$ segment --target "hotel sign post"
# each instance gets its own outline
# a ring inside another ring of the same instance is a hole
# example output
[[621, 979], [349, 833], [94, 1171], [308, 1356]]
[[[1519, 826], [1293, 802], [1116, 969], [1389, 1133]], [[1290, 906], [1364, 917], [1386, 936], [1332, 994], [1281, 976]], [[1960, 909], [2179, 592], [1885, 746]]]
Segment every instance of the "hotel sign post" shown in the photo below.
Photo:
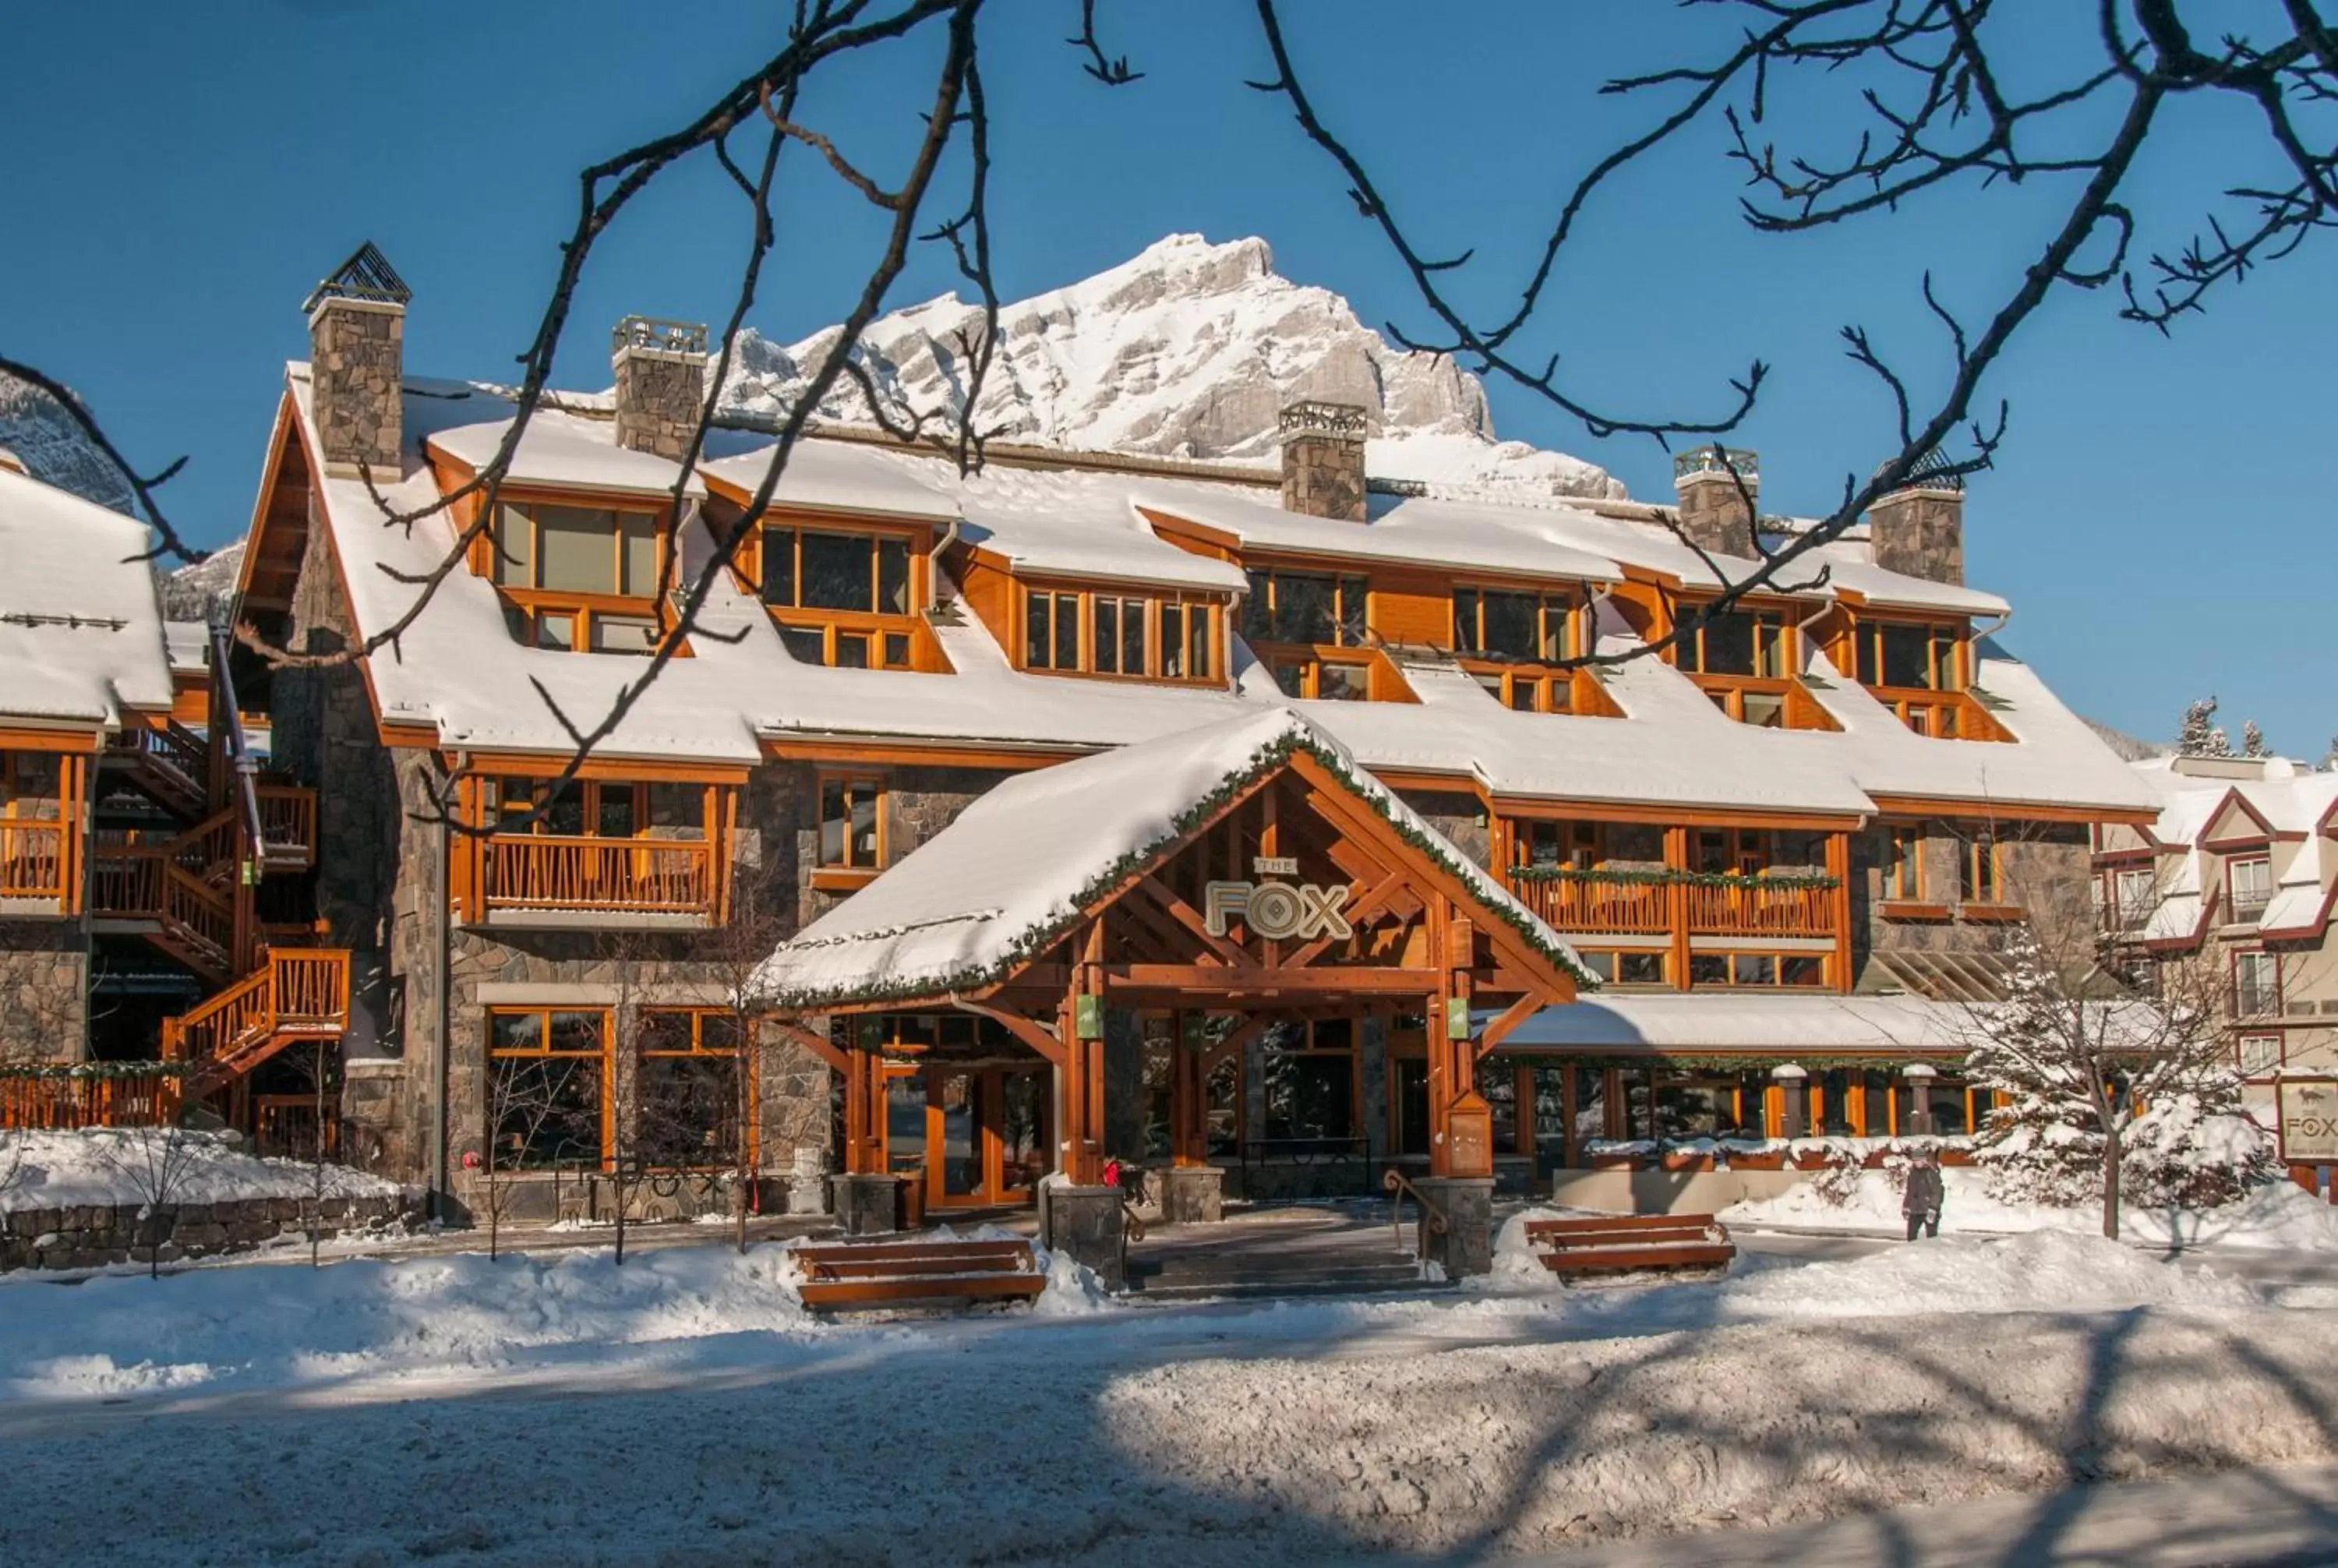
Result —
[[2291, 1167], [2338, 1164], [2338, 1077], [2282, 1077], [2276, 1083], [2277, 1142], [2281, 1161]]

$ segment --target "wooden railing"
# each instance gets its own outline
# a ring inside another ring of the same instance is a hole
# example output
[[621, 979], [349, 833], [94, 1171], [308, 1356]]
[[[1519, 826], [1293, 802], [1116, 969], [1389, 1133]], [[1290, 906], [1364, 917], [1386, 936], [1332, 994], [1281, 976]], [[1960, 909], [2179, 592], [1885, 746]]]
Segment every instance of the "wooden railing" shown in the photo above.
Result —
[[1655, 935], [1667, 933], [1671, 925], [1669, 887], [1664, 883], [1603, 880], [1595, 873], [1580, 875], [1535, 876], [1523, 872], [1513, 876], [1513, 892], [1536, 914], [1558, 931]]
[[1554, 875], [1520, 868], [1511, 874], [1513, 894], [1557, 931], [1582, 934], [1667, 935], [1679, 926], [1693, 936], [1832, 937], [1836, 929], [1834, 888], [1822, 879], [1769, 881], [1758, 877], [1704, 883], [1676, 873], [1669, 879], [1630, 873], [1605, 877], [1597, 870]]
[[290, 1037], [326, 1037], [346, 1029], [348, 1021], [349, 953], [344, 949], [298, 949], [270, 952], [259, 968], [185, 1015], [163, 1021], [162, 1042], [164, 1059], [188, 1064], [191, 1092], [201, 1097], [257, 1063]]
[[508, 835], [489, 838], [484, 853], [486, 908], [654, 913], [712, 914], [714, 906], [714, 865], [711, 845], [705, 840]]
[[317, 843], [317, 799], [315, 791], [303, 787], [282, 785], [260, 785], [256, 790], [261, 825], [263, 854], [274, 860], [300, 859], [305, 862], [313, 859]]
[[62, 898], [65, 892], [63, 825], [57, 822], [0, 820], [0, 897], [22, 898]]
[[45, 1072], [0, 1074], [0, 1126], [38, 1130], [164, 1125], [176, 1118], [182, 1099], [182, 1079], [177, 1072], [157, 1063], [152, 1072], [114, 1070], [100, 1074]]
[[1683, 883], [1688, 931], [1693, 935], [1733, 936], [1752, 935], [1817, 937], [1832, 936], [1835, 930], [1833, 889], [1819, 883], [1770, 884], [1757, 877], [1719, 885]]

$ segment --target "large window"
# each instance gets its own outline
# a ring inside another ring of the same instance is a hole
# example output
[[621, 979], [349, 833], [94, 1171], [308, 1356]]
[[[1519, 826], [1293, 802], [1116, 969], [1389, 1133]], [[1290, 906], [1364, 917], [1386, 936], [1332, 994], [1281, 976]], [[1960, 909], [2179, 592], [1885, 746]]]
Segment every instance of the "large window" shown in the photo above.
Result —
[[1960, 848], [1958, 896], [1960, 903], [1989, 906], [2006, 903], [2001, 848], [1992, 828], [1980, 825], [1966, 834]]
[[2230, 917], [2236, 921], [2253, 920], [2261, 915], [2272, 898], [2274, 885], [2269, 858], [2258, 856], [2228, 860], [2225, 867]]
[[1573, 635], [1575, 601], [1568, 595], [1460, 586], [1452, 592], [1455, 652], [1538, 663], [1553, 663], [1575, 656]]
[[1862, 622], [1853, 631], [1853, 677], [1864, 685], [1908, 690], [1953, 691], [1964, 689], [1961, 630], [1954, 623], [1885, 621]]
[[804, 528], [791, 525], [767, 525], [762, 537], [763, 601], [773, 608], [821, 610], [899, 616], [911, 614], [910, 544], [907, 536]]
[[1888, 827], [1883, 897], [1893, 902], [1920, 902], [1925, 897], [1926, 881], [1923, 867], [1925, 836], [1920, 826], [1902, 824]]
[[1207, 601], [1091, 591], [1030, 588], [1024, 591], [1023, 666], [1032, 670], [1197, 681], [1214, 679], [1218, 607]]
[[[1682, 632], [1675, 647], [1677, 668], [1692, 673], [1784, 681], [1792, 674], [1792, 626], [1783, 612], [1739, 608], [1716, 612]], [[1682, 621], [1696, 620], [1697, 611], [1684, 606]]]
[[1270, 1032], [1265, 1046], [1266, 1139], [1271, 1142], [1316, 1142], [1352, 1138], [1357, 1125], [1356, 1094], [1357, 1089], [1354, 1024], [1347, 1018], [1280, 1025]]
[[821, 780], [818, 864], [822, 868], [875, 871], [884, 865], [885, 837], [883, 824], [884, 787], [880, 780], [860, 778], [828, 778]]
[[635, 1159], [650, 1169], [732, 1168], [739, 1162], [742, 1132], [751, 1112], [743, 1079], [748, 1065], [736, 1015], [724, 1010], [643, 1008], [639, 1014], [634, 1100]]
[[1361, 647], [1368, 642], [1368, 579], [1359, 575], [1329, 575], [1257, 569], [1249, 573], [1249, 595], [1243, 605], [1243, 633], [1248, 642], [1323, 646]]
[[1281, 691], [1292, 698], [1323, 701], [1364, 701], [1370, 698], [1370, 668], [1367, 663], [1348, 660], [1318, 658], [1309, 654], [1272, 653], [1264, 660]]
[[514, 639], [530, 646], [553, 650], [643, 654], [655, 651], [661, 628], [653, 605], [660, 570], [660, 532], [655, 513], [508, 501], [500, 505], [488, 540], [492, 579], [506, 593], [506, 620]]
[[1671, 983], [1668, 955], [1661, 949], [1593, 949], [1577, 946], [1575, 950], [1583, 965], [1603, 984], [1619, 985], [1667, 985]]
[[1765, 988], [1808, 989], [1823, 987], [1826, 983], [1825, 955], [1814, 952], [1780, 953], [1694, 953], [1689, 961], [1689, 977], [1692, 987]]
[[2235, 953], [2233, 959], [2234, 1014], [2243, 1017], [2270, 1016], [2281, 1012], [2281, 971], [2277, 955], [2260, 951]]
[[[549, 836], [628, 838], [635, 837], [647, 823], [647, 786], [635, 783], [571, 779], [555, 786], [548, 779], [506, 776], [487, 779], [486, 798], [490, 824], [498, 831], [516, 831]], [[541, 814], [523, 823], [519, 820], [540, 808]], [[509, 829], [502, 826], [507, 819], [517, 826]]]
[[498, 1170], [534, 1170], [576, 1164], [599, 1165], [603, 1157], [606, 1082], [610, 1066], [610, 1014], [604, 1010], [495, 1009], [488, 1014], [488, 1119], [494, 1145], [491, 1159]]

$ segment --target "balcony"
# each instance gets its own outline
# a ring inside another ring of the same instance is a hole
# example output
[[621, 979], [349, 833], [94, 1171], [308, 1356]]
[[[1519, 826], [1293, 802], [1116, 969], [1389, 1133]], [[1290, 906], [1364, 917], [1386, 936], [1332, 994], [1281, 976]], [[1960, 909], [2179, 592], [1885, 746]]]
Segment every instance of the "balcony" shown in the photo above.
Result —
[[549, 915], [671, 916], [712, 921], [717, 912], [716, 865], [712, 844], [708, 840], [511, 834], [490, 836], [483, 845], [482, 900], [489, 921]]
[[65, 895], [64, 843], [62, 825], [54, 821], [0, 820], [0, 899], [42, 901], [64, 909]]
[[1658, 936], [1682, 931], [1692, 936], [1832, 938], [1837, 935], [1835, 880], [1828, 877], [1704, 876], [1675, 870], [1608, 871], [1557, 867], [1516, 868], [1511, 875], [1512, 891], [1534, 912], [1559, 932]]

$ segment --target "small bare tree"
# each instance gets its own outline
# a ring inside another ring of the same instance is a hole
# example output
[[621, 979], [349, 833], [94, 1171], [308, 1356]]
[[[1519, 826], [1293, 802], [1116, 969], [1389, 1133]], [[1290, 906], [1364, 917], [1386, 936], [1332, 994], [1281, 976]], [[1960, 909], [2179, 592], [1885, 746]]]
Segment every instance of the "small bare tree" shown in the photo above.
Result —
[[216, 1135], [192, 1129], [183, 1107], [151, 1124], [114, 1129], [103, 1135], [97, 1146], [101, 1160], [140, 1200], [139, 1223], [152, 1278], [158, 1278], [166, 1232], [162, 1222], [167, 1215], [175, 1222], [175, 1210], [190, 1179], [216, 1142]]
[[557, 1098], [552, 1074], [562, 1063], [548, 1058], [515, 1058], [489, 1065], [486, 1135], [480, 1166], [482, 1205], [486, 1212], [490, 1261], [499, 1257], [500, 1225], [508, 1210], [518, 1165], [515, 1156], [535, 1144], [555, 1120]]

